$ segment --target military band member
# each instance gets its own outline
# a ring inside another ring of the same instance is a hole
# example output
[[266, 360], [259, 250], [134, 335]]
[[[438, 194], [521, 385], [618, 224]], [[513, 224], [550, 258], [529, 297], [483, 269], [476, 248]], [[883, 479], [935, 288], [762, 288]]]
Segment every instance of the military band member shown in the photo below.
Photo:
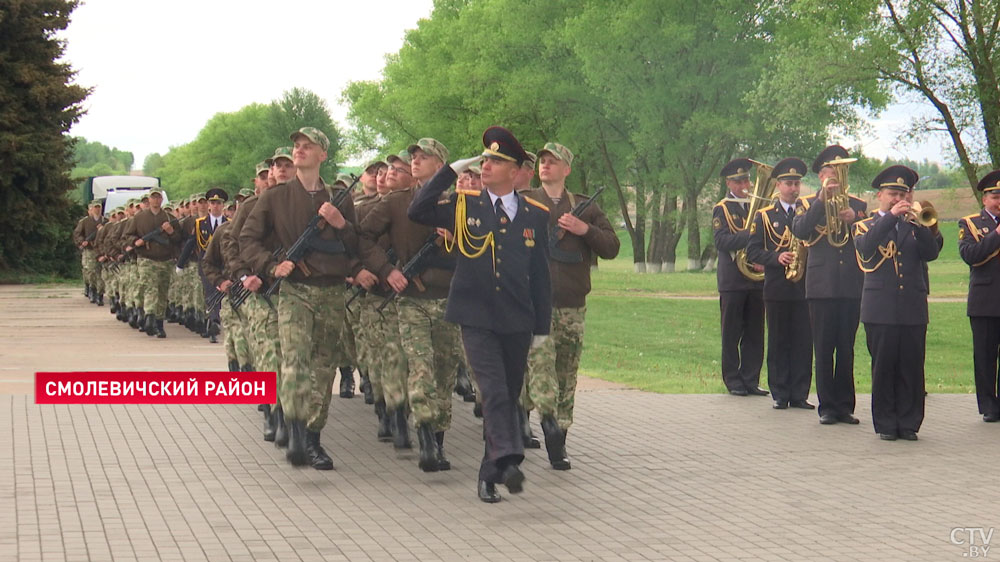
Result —
[[[145, 331], [147, 335], [165, 339], [164, 322], [173, 253], [172, 245], [179, 243], [180, 233], [171, 222], [172, 218], [161, 207], [164, 192], [158, 188], [153, 188], [149, 194], [149, 208], [137, 213], [125, 234], [129, 250], [134, 247], [138, 256], [137, 267], [140, 288], [142, 292], [141, 307], [145, 313]], [[157, 230], [159, 235], [146, 240], [142, 239]]]
[[[763, 333], [764, 327], [763, 282], [750, 279], [740, 272], [735, 262], [737, 252], [745, 250], [750, 240], [749, 219], [750, 159], [737, 159], [729, 162], [722, 168], [721, 175], [730, 193], [713, 208], [713, 224], [714, 242], [719, 255], [717, 271], [717, 285], [720, 297], [722, 347], [721, 364], [723, 381], [730, 394], [740, 396], [755, 395], [766, 396], [769, 392], [759, 387], [760, 372], [763, 360]], [[763, 266], [752, 264], [753, 271], [761, 273]]]
[[976, 187], [982, 194], [982, 210], [978, 213], [962, 218], [959, 222], [959, 252], [962, 258], [970, 267], [970, 277], [967, 306], [973, 337], [974, 377], [979, 412], [985, 422], [993, 423], [1000, 420], [1000, 411], [998, 359], [1000, 348], [1000, 297], [996, 289], [1000, 281], [1000, 190], [1000, 170], [994, 170], [983, 177]]
[[[819, 421], [826, 425], [838, 423], [859, 424], [855, 416], [854, 357], [855, 338], [860, 318], [863, 275], [852, 253], [851, 237], [854, 223], [866, 216], [867, 203], [848, 193], [847, 204], [838, 214], [843, 226], [832, 245], [827, 230], [826, 201], [841, 188], [835, 167], [829, 163], [850, 156], [844, 147], [833, 145], [823, 150], [812, 163], [812, 171], [818, 174], [822, 188], [815, 194], [798, 199], [791, 232], [809, 246], [806, 274], [806, 297], [809, 308], [815, 360], [815, 371]], [[843, 239], [835, 240], [842, 233]]]
[[[214, 233], [222, 224], [228, 221], [223, 212], [223, 205], [228, 199], [228, 194], [222, 188], [214, 188], [206, 191], [206, 198], [208, 205], [208, 213], [198, 218], [195, 224], [195, 232], [197, 244], [196, 249], [199, 259], [199, 267], [198, 271], [204, 296], [206, 303], [215, 291], [215, 287], [208, 281], [201, 266], [201, 260]], [[220, 331], [220, 305], [216, 304], [211, 310], [206, 310], [207, 319], [206, 330], [211, 343], [217, 343], [217, 337]]]
[[872, 413], [875, 431], [882, 440], [916, 440], [924, 415], [924, 365], [926, 334], [928, 320], [927, 289], [923, 273], [923, 263], [937, 259], [939, 249], [930, 229], [910, 220], [907, 215], [912, 203], [906, 200], [906, 193], [912, 190], [918, 179], [916, 172], [904, 166], [891, 166], [878, 174], [871, 184], [877, 191], [878, 212], [855, 224], [854, 240], [858, 262], [865, 275], [861, 307], [861, 320], [865, 325], [869, 352], [872, 358]]
[[409, 217], [417, 223], [454, 230], [454, 247], [458, 249], [457, 265], [450, 288], [445, 319], [460, 325], [467, 357], [482, 394], [485, 440], [485, 453], [481, 463], [477, 493], [481, 501], [493, 503], [501, 499], [494, 486], [502, 482], [515, 495], [523, 490], [524, 475], [519, 467], [524, 458], [523, 445], [517, 412], [529, 347], [540, 345], [550, 331], [552, 293], [547, 262], [548, 252], [547, 232], [549, 213], [543, 205], [514, 191], [515, 179], [527, 155], [515, 137], [502, 127], [490, 127], [484, 134], [482, 181], [487, 190], [482, 192], [467, 191], [457, 192], [441, 203], [441, 195], [467, 167], [480, 158], [462, 160], [441, 168], [417, 194], [410, 206]]
[[79, 221], [73, 231], [74, 242], [81, 251], [81, 262], [83, 275], [85, 283], [85, 296], [89, 298], [91, 303], [103, 306], [104, 289], [95, 252], [96, 238], [103, 223], [101, 214], [102, 204], [99, 200], [93, 200], [88, 206], [88, 215]]
[[796, 252], [804, 252], [799, 241], [794, 239], [790, 230], [801, 186], [801, 178], [806, 172], [806, 164], [798, 158], [786, 158], [775, 165], [771, 177], [776, 180], [777, 197], [771, 206], [762, 208], [753, 219], [747, 257], [751, 262], [763, 265], [765, 270], [763, 294], [767, 320], [767, 357], [768, 385], [775, 409], [797, 408], [815, 409], [807, 400], [812, 378], [812, 345], [808, 308], [805, 299], [805, 284], [802, 279], [788, 280], [785, 269], [791, 266], [804, 267], [804, 263], [796, 262]]
[[555, 470], [568, 470], [572, 466], [565, 450], [566, 435], [573, 422], [577, 373], [582, 352], [585, 326], [586, 298], [591, 288], [591, 264], [596, 255], [604, 259], [614, 259], [620, 250], [620, 241], [603, 210], [593, 201], [578, 218], [571, 212], [588, 197], [568, 191], [565, 185], [574, 157], [568, 147], [550, 141], [538, 152], [541, 187], [528, 192], [527, 196], [550, 208], [549, 227], [565, 233], [549, 256], [550, 279], [553, 289], [550, 337], [529, 353], [529, 377], [525, 385], [528, 389], [531, 402], [541, 415], [541, 423], [550, 464]]
[[[226, 296], [221, 304], [220, 318], [224, 332], [224, 347], [231, 371], [255, 371], [254, 364], [247, 340], [248, 336], [244, 327], [243, 314], [231, 304], [230, 296]], [[228, 293], [233, 284], [233, 273], [229, 264], [225, 258], [223, 248], [223, 239], [232, 222], [226, 222], [218, 227], [211, 239], [202, 260], [202, 270], [207, 280], [218, 292]]]
[[[360, 264], [352, 255], [357, 255], [357, 235], [353, 202], [348, 196], [338, 207], [330, 203], [332, 191], [319, 175], [321, 165], [328, 157], [329, 141], [324, 133], [314, 127], [304, 127], [290, 136], [294, 143], [293, 160], [296, 167], [296, 178], [263, 192], [239, 234], [240, 251], [256, 271], [267, 271], [270, 277], [284, 279], [277, 304], [282, 361], [281, 372], [281, 402], [290, 435], [286, 458], [293, 465], [311, 464], [317, 470], [333, 469], [332, 460], [320, 444], [320, 433], [327, 421], [335, 369], [343, 361], [344, 287], [346, 277], [361, 275]], [[271, 257], [276, 244], [286, 249], [291, 249], [311, 220], [318, 214], [326, 225], [300, 263]], [[369, 286], [374, 279], [361, 278], [361, 282]]]

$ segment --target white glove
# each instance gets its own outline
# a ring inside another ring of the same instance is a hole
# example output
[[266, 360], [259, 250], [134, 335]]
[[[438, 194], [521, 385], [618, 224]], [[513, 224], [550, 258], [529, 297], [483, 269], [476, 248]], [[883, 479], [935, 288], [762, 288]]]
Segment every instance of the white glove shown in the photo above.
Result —
[[532, 338], [531, 349], [535, 349], [539, 347], [548, 339], [549, 335], [534, 335]]
[[478, 162], [482, 159], [482, 155], [455, 161], [450, 164], [450, 166], [455, 173], [459, 175], [466, 170], [472, 165]]

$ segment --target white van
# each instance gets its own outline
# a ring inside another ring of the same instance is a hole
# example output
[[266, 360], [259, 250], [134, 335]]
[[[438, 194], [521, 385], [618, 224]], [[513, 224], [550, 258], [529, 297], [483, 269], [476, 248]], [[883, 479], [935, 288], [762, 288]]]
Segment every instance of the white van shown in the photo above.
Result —
[[[83, 193], [85, 203], [95, 199], [104, 199], [104, 210], [112, 209], [125, 204], [130, 198], [140, 198], [148, 193], [151, 188], [161, 186], [159, 177], [116, 175], [114, 176], [102, 176], [90, 177], [84, 182]], [[164, 195], [164, 204], [169, 202], [165, 193]]]

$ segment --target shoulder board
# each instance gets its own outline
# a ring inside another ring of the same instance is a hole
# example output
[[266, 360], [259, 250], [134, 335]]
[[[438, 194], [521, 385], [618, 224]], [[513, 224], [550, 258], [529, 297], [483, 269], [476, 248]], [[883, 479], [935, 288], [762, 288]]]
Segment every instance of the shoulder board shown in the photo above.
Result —
[[532, 205], [545, 211], [546, 212], [550, 212], [549, 208], [545, 205], [529, 197], [524, 196], [524, 201]]
[[853, 195], [848, 194], [849, 198], [867, 204], [867, 203], [868, 202], [863, 199]]
[[974, 213], [976, 214], [971, 214], [967, 216], [961, 218], [960, 221], [963, 220], [969, 221], [971, 223], [973, 219], [977, 218], [981, 216], [980, 213]]
[[762, 212], [771, 210], [775, 208], [775, 207], [773, 204], [766, 207], [761, 208], [759, 211]]
[[469, 196], [478, 197], [481, 195], [481, 190], [464, 189], [456, 190], [456, 193]]
[[716, 203], [715, 207], [719, 207], [724, 206], [727, 199], [723, 199]]
[[202, 223], [207, 217], [199, 217], [195, 219], [195, 223], [198, 224]]

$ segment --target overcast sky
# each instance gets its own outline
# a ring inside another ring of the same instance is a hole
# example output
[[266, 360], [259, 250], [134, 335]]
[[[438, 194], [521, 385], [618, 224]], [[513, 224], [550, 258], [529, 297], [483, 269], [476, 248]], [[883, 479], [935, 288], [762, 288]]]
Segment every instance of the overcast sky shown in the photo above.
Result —
[[[234, 111], [252, 102], [268, 103], [293, 86], [308, 88], [327, 100], [334, 119], [343, 125], [347, 109], [338, 102], [343, 88], [352, 80], [378, 79], [386, 55], [401, 48], [404, 33], [432, 11], [432, 0], [364, 0], [357, 2], [310, 0], [287, 2], [199, 0], [145, 1], [125, 0], [83, 0], [64, 36], [68, 41], [66, 58], [78, 72], [77, 83], [95, 88], [84, 104], [88, 112], [70, 133], [135, 153], [137, 170], [148, 153], [164, 153], [171, 147], [189, 142], [215, 113]], [[938, 138], [914, 145], [901, 145], [895, 140], [919, 106], [899, 104], [871, 123], [873, 132], [861, 141], [865, 154], [877, 157], [906, 157], [944, 161], [950, 159], [947, 140]]]

